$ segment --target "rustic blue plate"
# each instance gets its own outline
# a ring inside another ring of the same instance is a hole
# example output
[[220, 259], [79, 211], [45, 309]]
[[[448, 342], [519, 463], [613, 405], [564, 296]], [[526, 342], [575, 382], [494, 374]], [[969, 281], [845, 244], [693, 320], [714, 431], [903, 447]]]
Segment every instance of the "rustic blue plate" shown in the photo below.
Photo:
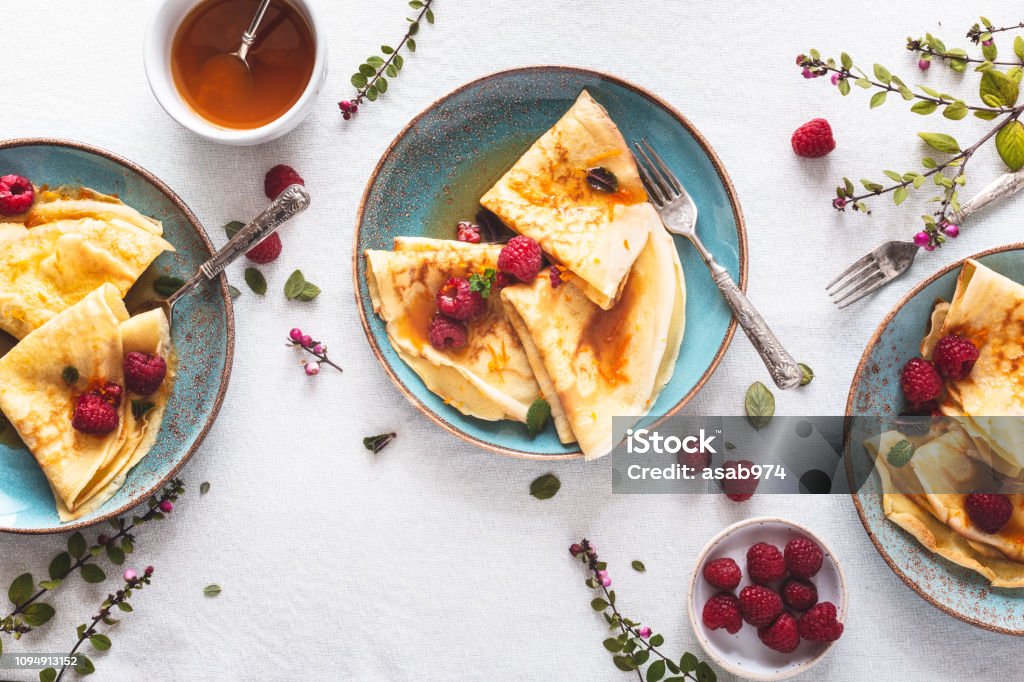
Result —
[[[881, 508], [880, 485], [877, 473], [863, 471], [869, 458], [862, 445], [862, 438], [855, 434], [850, 439], [847, 462], [854, 471], [853, 477], [867, 480], [853, 496], [860, 517], [876, 548], [895, 573], [924, 599], [950, 615], [982, 628], [1007, 634], [1024, 635], [1024, 590], [993, 588], [983, 577], [926, 550], [913, 537], [885, 518]], [[899, 387], [899, 371], [909, 359], [918, 355], [920, 341], [926, 332], [935, 299], [951, 300], [963, 261], [958, 261], [932, 276], [913, 289], [886, 317], [869, 343], [853, 379], [846, 414], [882, 416], [897, 414], [902, 402]], [[1024, 244], [1014, 244], [983, 252], [972, 257], [988, 267], [1018, 282], [1024, 282]]]
[[[184, 465], [198, 447], [217, 414], [228, 383], [234, 344], [234, 318], [226, 280], [222, 275], [219, 285], [200, 289], [176, 305], [173, 338], [180, 360], [178, 375], [158, 439], [150, 453], [130, 473], [123, 488], [95, 513], [69, 524], [60, 524], [51, 490], [34, 459], [5, 420], [0, 435], [0, 531], [24, 533], [61, 532], [91, 525], [122, 513], [149, 498]], [[75, 142], [44, 139], [26, 139], [0, 142], [0, 174], [15, 173], [29, 178], [38, 185], [83, 185], [103, 193], [119, 196], [125, 203], [163, 222], [164, 236], [178, 251], [160, 255], [129, 294], [127, 300], [152, 296], [152, 280], [161, 275], [190, 276], [213, 252], [212, 244], [195, 216], [167, 186], [143, 168], [108, 152]], [[0, 332], [0, 356], [8, 350], [15, 340]]]
[[[430, 418], [451, 433], [488, 450], [512, 456], [539, 459], [560, 459], [581, 456], [576, 445], [562, 446], [552, 428], [531, 440], [524, 425], [507, 421], [489, 422], [463, 415], [428, 390], [416, 374], [401, 361], [388, 342], [384, 325], [373, 312], [366, 284], [364, 250], [391, 248], [396, 235], [453, 238], [456, 222], [475, 217], [482, 194], [571, 106], [584, 87], [607, 109], [629, 142], [645, 136], [682, 180], [700, 209], [699, 234], [716, 257], [745, 288], [746, 278], [746, 249], [743, 220], [731, 183], [715, 153], [694, 126], [670, 106], [651, 94], [616, 77], [572, 67], [540, 66], [501, 72], [464, 85], [429, 107], [404, 128], [381, 159], [365, 191], [356, 228], [353, 266], [356, 296], [367, 337], [381, 364], [400, 391]], [[716, 368], [736, 329], [731, 314], [699, 257], [688, 241], [676, 239], [685, 272], [687, 289], [686, 331], [675, 374], [650, 412], [656, 416], [673, 414], [689, 401]]]

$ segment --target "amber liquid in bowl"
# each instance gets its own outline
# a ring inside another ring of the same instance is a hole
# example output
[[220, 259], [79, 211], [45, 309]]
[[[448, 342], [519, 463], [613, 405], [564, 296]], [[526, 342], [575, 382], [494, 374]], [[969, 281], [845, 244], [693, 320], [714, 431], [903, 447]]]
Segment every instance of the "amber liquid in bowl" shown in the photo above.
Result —
[[277, 0], [271, 4], [256, 34], [256, 39], [246, 56], [251, 79], [237, 78], [238, 65], [215, 57], [236, 51], [241, 43], [241, 37], [255, 13], [259, 0], [204, 0], [187, 15], [174, 36], [171, 52], [171, 67], [174, 83], [183, 100], [202, 118], [218, 126], [233, 129], [254, 129], [270, 123], [284, 115], [300, 98], [309, 83], [315, 61], [315, 44], [311, 28], [303, 15], [286, 0]]

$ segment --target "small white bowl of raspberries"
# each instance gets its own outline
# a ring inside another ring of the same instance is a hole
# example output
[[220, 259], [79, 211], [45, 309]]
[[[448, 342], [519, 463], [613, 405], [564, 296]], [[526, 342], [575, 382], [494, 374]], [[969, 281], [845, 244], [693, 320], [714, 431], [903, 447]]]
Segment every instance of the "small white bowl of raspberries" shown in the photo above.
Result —
[[782, 680], [807, 671], [823, 658], [832, 645], [842, 637], [847, 608], [847, 589], [841, 566], [831, 549], [807, 528], [782, 518], [760, 517], [743, 520], [730, 526], [709, 541], [699, 556], [692, 574], [688, 594], [688, 610], [692, 628], [707, 655], [728, 672], [747, 679], [767, 681]]

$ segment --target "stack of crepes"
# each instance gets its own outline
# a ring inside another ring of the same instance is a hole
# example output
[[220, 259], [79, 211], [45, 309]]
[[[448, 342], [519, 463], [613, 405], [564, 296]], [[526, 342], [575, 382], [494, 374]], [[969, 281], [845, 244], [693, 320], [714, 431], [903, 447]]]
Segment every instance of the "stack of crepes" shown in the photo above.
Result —
[[[161, 237], [162, 225], [114, 199], [87, 190], [40, 192], [33, 208], [14, 222], [0, 223], [0, 328], [22, 340], [0, 360], [0, 409], [38, 462], [53, 491], [61, 521], [75, 520], [95, 510], [118, 492], [128, 472], [153, 446], [173, 384], [174, 366], [169, 326], [162, 311], [156, 310], [130, 317], [121, 298], [160, 252], [174, 248]], [[124, 386], [123, 359], [131, 351], [158, 354], [168, 361], [168, 374], [158, 392], [141, 400], [126, 392], [118, 409], [119, 425], [112, 433], [102, 436], [79, 433], [71, 425], [78, 396], [110, 381]]]
[[[937, 341], [950, 333], [969, 337], [979, 350], [979, 358], [967, 378], [950, 382], [940, 408], [946, 419], [938, 420], [927, 435], [915, 437], [892, 431], [883, 434], [878, 442], [867, 442], [881, 477], [885, 516], [917, 538], [927, 549], [983, 575], [997, 587], [1024, 587], [1024, 493], [1024, 428], [1024, 287], [971, 259], [961, 269], [953, 300], [935, 304], [929, 332], [920, 345], [923, 358], [930, 359]], [[965, 509], [966, 493], [975, 490], [994, 491], [995, 487], [1008, 494], [1014, 510], [1010, 520], [998, 533], [990, 534], [973, 525]], [[903, 438], [916, 446], [908, 464], [898, 468], [889, 462], [886, 453]]]
[[[434, 349], [427, 337], [436, 292], [448, 278], [496, 269], [500, 245], [421, 239], [396, 239], [394, 251], [366, 251], [368, 283], [374, 310], [384, 319], [391, 345], [433, 391], [463, 413], [484, 419], [510, 419], [525, 422], [529, 406], [539, 396], [548, 401], [559, 438], [564, 444], [577, 441], [588, 460], [605, 455], [613, 448], [612, 417], [643, 417], [673, 374], [683, 335], [685, 316], [685, 284], [678, 254], [655, 209], [648, 203], [632, 154], [608, 113], [584, 90], [570, 110], [526, 152], [480, 201], [515, 231], [537, 241], [548, 258], [558, 266], [562, 283], [557, 286], [544, 270], [531, 282], [515, 284], [488, 298], [488, 313], [470, 322], [467, 347], [459, 349]], [[599, 191], [587, 183], [587, 171], [598, 166], [612, 173], [618, 182], [614, 192]]]

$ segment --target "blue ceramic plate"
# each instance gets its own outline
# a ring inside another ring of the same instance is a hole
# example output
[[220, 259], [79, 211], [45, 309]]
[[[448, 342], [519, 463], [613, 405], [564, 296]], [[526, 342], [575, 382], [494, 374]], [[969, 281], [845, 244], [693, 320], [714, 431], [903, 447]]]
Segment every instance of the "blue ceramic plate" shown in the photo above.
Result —
[[[526, 458], [559, 459], [581, 456], [576, 445], [562, 446], [552, 428], [531, 440], [524, 426], [510, 421], [490, 422], [466, 416], [444, 404], [392, 350], [382, 321], [374, 314], [366, 284], [364, 250], [391, 249], [396, 235], [453, 238], [456, 222], [476, 216], [480, 198], [527, 149], [568, 110], [584, 87], [607, 109], [628, 141], [647, 138], [682, 180], [699, 207], [699, 233], [719, 261], [744, 288], [746, 281], [746, 246], [742, 216], [728, 176], [711, 147], [691, 123], [658, 97], [613, 76], [569, 67], [541, 66], [500, 72], [462, 86], [421, 113], [396, 138], [379, 163], [364, 193], [355, 236], [354, 261], [355, 290], [364, 328], [378, 359], [401, 392], [437, 424], [467, 441], [502, 454]], [[724, 354], [734, 330], [732, 316], [697, 253], [685, 239], [675, 239], [687, 279], [686, 333], [674, 376], [651, 410], [651, 415], [668, 415], [680, 409], [706, 381]]]
[[[233, 312], [225, 278], [218, 285], [201, 288], [176, 305], [173, 338], [180, 360], [178, 375], [158, 439], [150, 453], [130, 473], [123, 488], [94, 514], [63, 526], [57, 517], [53, 495], [39, 467], [8, 424], [0, 434], [0, 531], [26, 533], [61, 532], [94, 524], [122, 513], [147, 499], [181, 469], [198, 447], [219, 410], [230, 374], [234, 340]], [[38, 185], [83, 185], [100, 192], [119, 196], [125, 203], [163, 222], [164, 236], [178, 251], [161, 255], [128, 294], [129, 309], [133, 299], [141, 300], [152, 296], [152, 281], [161, 274], [187, 278], [213, 253], [212, 245], [195, 216], [167, 186], [142, 168], [109, 152], [74, 142], [36, 139], [0, 142], [0, 174], [14, 173], [27, 177]], [[15, 342], [0, 331], [0, 356]]]
[[[863, 524], [879, 552], [895, 573], [924, 599], [950, 615], [982, 628], [1007, 634], [1024, 635], [1024, 591], [994, 588], [980, 575], [952, 563], [926, 550], [910, 535], [886, 519], [882, 511], [879, 478], [872, 470], [865, 483], [853, 497]], [[852, 384], [847, 406], [847, 415], [896, 415], [901, 407], [898, 373], [908, 360], [918, 355], [920, 341], [926, 332], [935, 299], [951, 300], [963, 260], [949, 266], [917, 286], [890, 312], [876, 332], [863, 355]], [[1018, 282], [1024, 282], [1024, 244], [1013, 244], [972, 256], [988, 267]], [[849, 467], [861, 468], [870, 460], [857, 435], [851, 437], [847, 461]]]

